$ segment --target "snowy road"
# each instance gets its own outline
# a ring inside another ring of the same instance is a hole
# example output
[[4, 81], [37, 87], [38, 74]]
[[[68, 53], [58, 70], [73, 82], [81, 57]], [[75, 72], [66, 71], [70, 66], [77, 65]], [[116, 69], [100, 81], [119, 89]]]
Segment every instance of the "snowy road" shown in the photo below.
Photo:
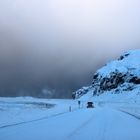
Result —
[[64, 114], [54, 117], [30, 123], [20, 125], [6, 128], [0, 129], [0, 140], [133, 140], [139, 140], [140, 138], [140, 120], [139, 120], [132, 116], [119, 111], [103, 107], [99, 107], [95, 109], [80, 109], [80, 110], [69, 113]]

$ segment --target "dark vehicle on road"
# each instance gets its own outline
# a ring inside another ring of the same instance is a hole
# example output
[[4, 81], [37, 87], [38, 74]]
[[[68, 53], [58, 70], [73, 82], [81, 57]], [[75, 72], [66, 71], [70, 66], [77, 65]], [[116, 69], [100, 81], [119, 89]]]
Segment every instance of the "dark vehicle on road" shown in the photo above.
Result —
[[93, 102], [87, 102], [87, 108], [94, 108], [94, 106]]

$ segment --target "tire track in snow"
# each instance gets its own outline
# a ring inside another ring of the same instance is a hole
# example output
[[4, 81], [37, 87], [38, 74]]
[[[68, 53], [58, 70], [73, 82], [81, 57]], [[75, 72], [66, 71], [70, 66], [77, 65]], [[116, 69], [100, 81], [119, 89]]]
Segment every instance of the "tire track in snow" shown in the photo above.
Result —
[[9, 127], [16, 126], [20, 125], [34, 122], [43, 120], [48, 119], [51, 117], [55, 117], [69, 112], [64, 112], [62, 113], [57, 114], [50, 116], [48, 116], [37, 119], [29, 121], [22, 122], [18, 123], [16, 123], [8, 125], [0, 126], [0, 129]]
[[77, 128], [72, 132], [69, 134], [65, 140], [69, 139], [75, 135], [76, 135], [77, 132], [81, 129], [88, 125], [92, 120], [94, 118], [95, 114], [93, 114], [88, 120], [83, 123]]
[[[129, 112], [127, 111], [121, 110], [123, 109], [118, 109], [113, 107], [112, 109], [117, 110], [121, 112], [129, 115], [139, 120], [140, 120], [140, 116]], [[98, 102], [98, 106], [101, 107], [102, 107], [106, 104], [103, 102]]]
[[139, 120], [140, 120], [140, 116], [134, 114], [123, 110], [117, 110], [123, 113], [127, 114]]
[[[63, 112], [49, 116], [47, 116], [37, 119], [29, 121], [22, 122], [18, 123], [11, 124], [2, 126], [0, 126], [0, 129], [2, 129], [6, 128], [20, 125], [25, 124], [26, 124], [38, 121], [45, 120], [51, 118], [57, 117], [58, 116], [63, 115], [67, 113], [72, 113], [68, 111], [65, 112]], [[78, 110], [76, 109], [77, 110], [73, 110], [73, 112]]]

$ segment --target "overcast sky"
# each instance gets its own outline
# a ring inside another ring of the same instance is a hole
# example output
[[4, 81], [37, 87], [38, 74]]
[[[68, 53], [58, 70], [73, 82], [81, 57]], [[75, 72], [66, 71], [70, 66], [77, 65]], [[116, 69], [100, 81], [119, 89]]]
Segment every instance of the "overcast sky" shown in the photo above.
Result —
[[125, 51], [131, 49], [140, 48], [140, 1], [138, 0], [64, 0], [0, 0], [0, 95], [15, 95], [20, 91], [26, 89], [39, 89], [47, 87], [58, 90], [60, 95], [62, 90], [66, 91], [66, 94], [82, 86], [89, 84], [95, 71], [107, 62], [120, 56]]

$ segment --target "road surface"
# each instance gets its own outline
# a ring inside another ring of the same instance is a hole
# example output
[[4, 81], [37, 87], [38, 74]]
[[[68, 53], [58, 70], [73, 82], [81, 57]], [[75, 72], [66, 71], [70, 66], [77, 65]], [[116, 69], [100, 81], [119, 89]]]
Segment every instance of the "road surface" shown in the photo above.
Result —
[[108, 108], [102, 107], [96, 107], [98, 108], [90, 109], [81, 109], [76, 111], [63, 114], [34, 122], [12, 126], [0, 129], [0, 140], [140, 140], [140, 120], [130, 115], [120, 111]]

